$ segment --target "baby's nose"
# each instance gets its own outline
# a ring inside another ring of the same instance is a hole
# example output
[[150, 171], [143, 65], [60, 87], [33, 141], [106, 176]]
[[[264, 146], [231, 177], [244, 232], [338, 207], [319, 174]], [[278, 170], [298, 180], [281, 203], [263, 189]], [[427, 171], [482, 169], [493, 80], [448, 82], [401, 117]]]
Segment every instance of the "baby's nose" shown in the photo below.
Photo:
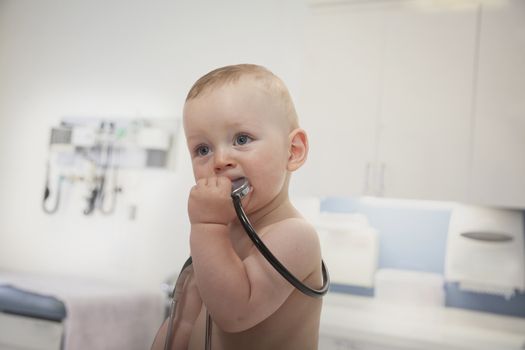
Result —
[[220, 173], [227, 169], [229, 169], [235, 167], [235, 161], [233, 160], [228, 152], [224, 150], [216, 150], [215, 154], [214, 155], [214, 169], [216, 173]]

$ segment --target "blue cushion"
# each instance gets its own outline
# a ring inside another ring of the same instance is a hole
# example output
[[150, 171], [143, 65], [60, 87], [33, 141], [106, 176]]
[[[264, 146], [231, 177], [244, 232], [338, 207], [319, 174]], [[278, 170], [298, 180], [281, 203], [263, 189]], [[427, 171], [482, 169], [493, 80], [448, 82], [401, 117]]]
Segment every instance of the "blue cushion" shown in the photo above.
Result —
[[0, 285], [0, 312], [23, 316], [60, 322], [66, 317], [66, 309], [64, 303], [54, 297], [27, 291], [8, 285]]

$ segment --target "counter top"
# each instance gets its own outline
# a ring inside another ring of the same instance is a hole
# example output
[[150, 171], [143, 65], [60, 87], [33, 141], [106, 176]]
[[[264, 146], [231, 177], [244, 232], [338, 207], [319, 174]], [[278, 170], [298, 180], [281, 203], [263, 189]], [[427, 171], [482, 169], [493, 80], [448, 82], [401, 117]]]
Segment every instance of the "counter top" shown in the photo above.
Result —
[[321, 317], [321, 336], [342, 339], [353, 339], [361, 343], [375, 344], [379, 350], [383, 346], [392, 349], [446, 349], [463, 350], [467, 349], [486, 350], [525, 350], [525, 319], [467, 310], [434, 306], [412, 306], [408, 304], [396, 304], [378, 300], [373, 298], [334, 293], [330, 293], [324, 298], [323, 311]]

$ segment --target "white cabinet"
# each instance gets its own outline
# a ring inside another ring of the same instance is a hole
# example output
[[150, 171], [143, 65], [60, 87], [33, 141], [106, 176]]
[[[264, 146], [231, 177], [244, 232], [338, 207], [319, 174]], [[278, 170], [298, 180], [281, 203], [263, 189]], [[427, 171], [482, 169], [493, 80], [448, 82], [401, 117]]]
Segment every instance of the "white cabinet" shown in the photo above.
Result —
[[339, 350], [343, 349], [378, 350], [524, 350], [525, 340], [525, 319], [460, 309], [427, 305], [423, 307], [406, 301], [402, 302], [334, 293], [329, 293], [324, 297], [320, 323], [319, 350]]
[[378, 344], [374, 342], [370, 342], [354, 339], [347, 339], [339, 337], [323, 336], [321, 333], [319, 343], [319, 350], [427, 350], [427, 348], [421, 347], [408, 346], [407, 343], [401, 346]]
[[469, 157], [469, 133], [471, 120], [473, 63], [475, 44], [476, 7], [472, 6], [461, 11], [450, 11], [410, 9], [389, 12], [386, 22], [383, 87], [378, 133], [378, 177], [379, 185], [377, 194], [392, 197], [447, 200], [466, 200]]
[[375, 156], [375, 135], [380, 102], [383, 37], [383, 13], [374, 11], [355, 12], [353, 6], [344, 6], [340, 8], [323, 8], [313, 11], [308, 28], [305, 69], [302, 94], [298, 96], [298, 108], [301, 124], [308, 132], [310, 141], [310, 155], [304, 167], [294, 175], [294, 184], [292, 188], [304, 193], [321, 195], [360, 194], [365, 191]]
[[479, 53], [479, 71], [477, 79], [476, 110], [473, 138], [473, 155], [471, 177], [471, 184], [469, 200], [478, 204], [525, 208], [525, 2], [518, 0], [506, 2], [506, 6], [485, 6], [482, 11]]
[[305, 67], [304, 91], [299, 103], [302, 123], [311, 136], [311, 154], [306, 166], [294, 177], [300, 191], [324, 195], [376, 195], [407, 198], [461, 200], [466, 198], [469, 149], [469, 129], [471, 117], [473, 63], [475, 38], [476, 8], [472, 6], [457, 12], [422, 10], [415, 7], [407, 7], [400, 3], [387, 6], [360, 4], [313, 8]]

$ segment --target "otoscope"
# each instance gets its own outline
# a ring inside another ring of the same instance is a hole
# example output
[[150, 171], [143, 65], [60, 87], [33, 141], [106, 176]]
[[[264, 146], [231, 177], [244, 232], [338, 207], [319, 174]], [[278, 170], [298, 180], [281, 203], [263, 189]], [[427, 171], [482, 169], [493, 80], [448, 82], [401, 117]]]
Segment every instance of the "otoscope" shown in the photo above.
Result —
[[[246, 214], [242, 205], [242, 200], [250, 191], [250, 184], [245, 177], [242, 182], [237, 187], [235, 182], [232, 186], [232, 191], [231, 195], [236, 213], [241, 224], [254, 245], [265, 258], [274, 268], [277, 272], [296, 288], [307, 296], [318, 298], [324, 296], [328, 291], [330, 280], [328, 272], [323, 260], [321, 260], [323, 283], [321, 289], [314, 289], [304, 284], [287, 269], [272, 253], [260, 238], [250, 222]], [[164, 349], [167, 350], [171, 349], [173, 338], [173, 321], [175, 314], [178, 299], [182, 293], [182, 288], [187, 277], [192, 268], [192, 259], [191, 255], [184, 264], [178, 277], [172, 295], [172, 299], [170, 303], [168, 326]], [[211, 318], [208, 312], [207, 313], [205, 344], [205, 350], [211, 349]]]

